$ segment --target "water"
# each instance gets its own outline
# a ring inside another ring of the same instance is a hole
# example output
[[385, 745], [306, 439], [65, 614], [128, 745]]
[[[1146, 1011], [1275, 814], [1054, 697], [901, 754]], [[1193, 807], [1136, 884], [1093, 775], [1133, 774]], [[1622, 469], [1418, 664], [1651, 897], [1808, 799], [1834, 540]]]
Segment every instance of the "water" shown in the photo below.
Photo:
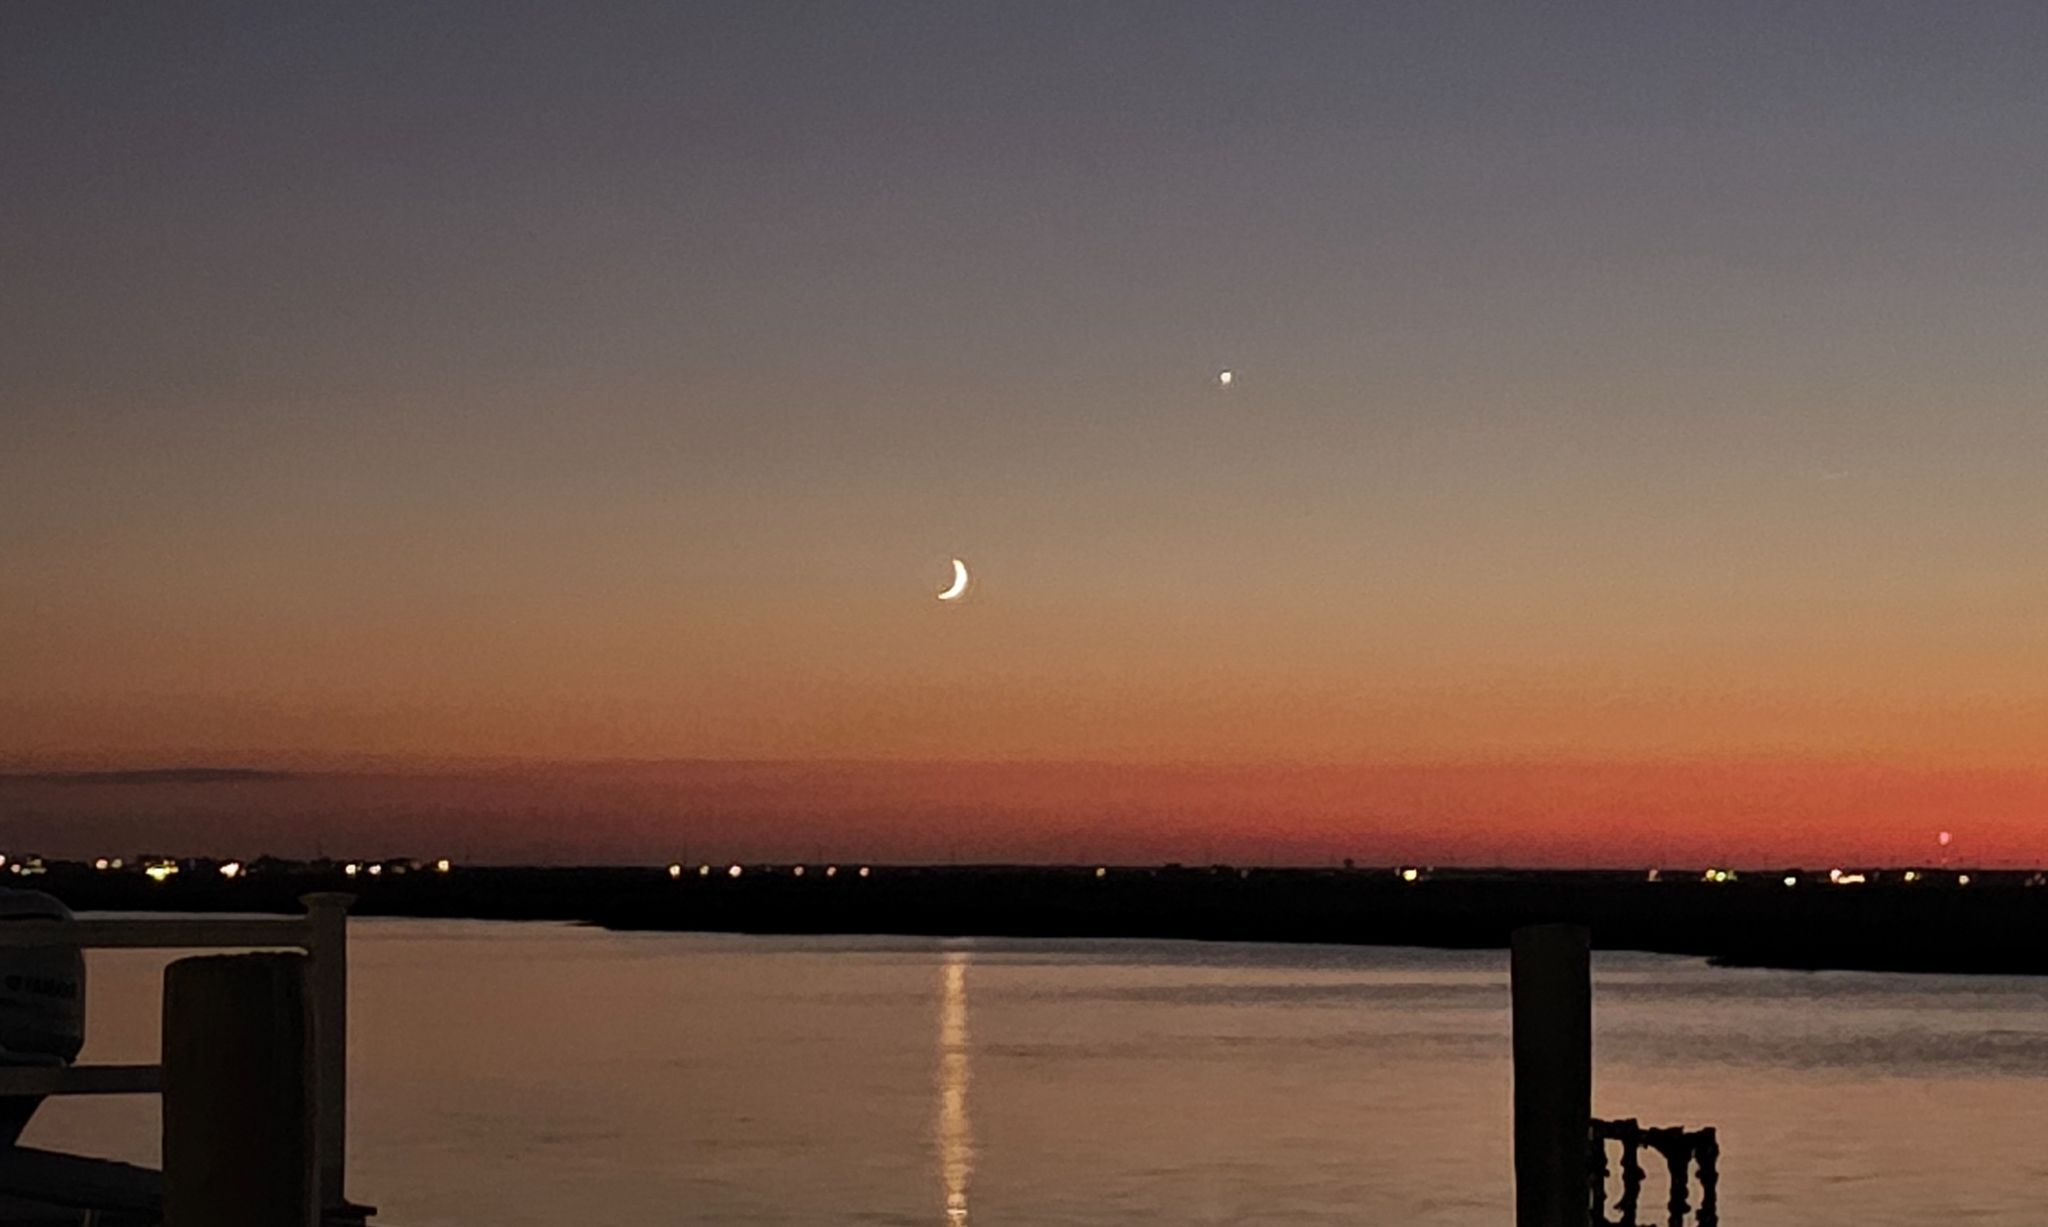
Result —
[[[948, 942], [606, 933], [558, 925], [364, 920], [355, 924], [351, 1191], [395, 1227], [845, 1223], [933, 1225], [1183, 1223], [1497, 1225], [1510, 1214], [1508, 1021], [1505, 954], [1136, 942]], [[1722, 1130], [1724, 1221], [1731, 1224], [2033, 1223], [2048, 1170], [2048, 981], [1723, 970], [1680, 958], [1614, 954], [1597, 961], [1597, 1111]], [[160, 952], [92, 954], [90, 1060], [154, 1060]], [[155, 1101], [73, 1099], [44, 1105], [30, 1142], [153, 1163]]]

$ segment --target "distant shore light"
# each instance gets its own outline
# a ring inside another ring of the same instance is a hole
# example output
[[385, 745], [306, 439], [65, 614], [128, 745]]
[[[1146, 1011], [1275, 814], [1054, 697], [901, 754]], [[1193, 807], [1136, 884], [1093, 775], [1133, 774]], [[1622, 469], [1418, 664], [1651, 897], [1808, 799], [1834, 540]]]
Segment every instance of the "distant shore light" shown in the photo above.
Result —
[[729, 866], [727, 873], [729, 877], [737, 879], [743, 874], [743, 867], [736, 863]]
[[667, 868], [668, 875], [673, 879], [679, 879], [683, 873], [683, 867], [678, 863], [672, 863]]

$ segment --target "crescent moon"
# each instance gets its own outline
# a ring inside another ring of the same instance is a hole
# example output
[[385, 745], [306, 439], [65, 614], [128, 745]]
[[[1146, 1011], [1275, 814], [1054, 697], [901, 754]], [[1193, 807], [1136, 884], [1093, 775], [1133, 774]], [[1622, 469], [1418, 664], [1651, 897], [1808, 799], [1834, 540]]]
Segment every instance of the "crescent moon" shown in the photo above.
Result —
[[964, 595], [969, 583], [969, 575], [966, 563], [955, 557], [952, 561], [954, 575], [951, 585], [937, 594], [937, 599], [944, 601], [953, 601]]

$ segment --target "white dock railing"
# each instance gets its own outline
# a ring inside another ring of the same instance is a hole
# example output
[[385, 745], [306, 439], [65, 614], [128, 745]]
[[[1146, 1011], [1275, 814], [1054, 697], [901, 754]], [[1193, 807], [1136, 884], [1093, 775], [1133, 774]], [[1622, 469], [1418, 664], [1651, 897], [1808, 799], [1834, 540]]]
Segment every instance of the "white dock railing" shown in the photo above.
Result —
[[[303, 917], [279, 917], [28, 920], [0, 922], [0, 948], [75, 946], [84, 949], [196, 949], [297, 950], [306, 953], [311, 1042], [309, 1070], [319, 1205], [327, 1210], [345, 1207], [347, 1031], [347, 912], [355, 896], [343, 893], [315, 893], [301, 898], [308, 911]], [[0, 1069], [0, 1095], [158, 1094], [162, 1089], [162, 1065], [108, 1065]]]

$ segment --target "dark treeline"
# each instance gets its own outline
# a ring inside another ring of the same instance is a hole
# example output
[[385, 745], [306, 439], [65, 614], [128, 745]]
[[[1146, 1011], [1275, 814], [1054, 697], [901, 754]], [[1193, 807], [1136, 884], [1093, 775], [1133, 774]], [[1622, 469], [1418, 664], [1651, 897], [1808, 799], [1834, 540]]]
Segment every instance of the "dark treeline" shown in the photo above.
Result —
[[359, 915], [569, 920], [625, 929], [755, 933], [1193, 939], [1484, 948], [1504, 946], [1516, 926], [1552, 920], [1587, 924], [1600, 948], [1700, 955], [1728, 963], [1778, 967], [2048, 973], [2048, 891], [2038, 875], [2010, 872], [1926, 873], [1913, 882], [1892, 871], [1855, 885], [1832, 885], [1825, 876], [1803, 875], [1788, 888], [1783, 871], [1709, 883], [1695, 873], [1651, 882], [1642, 872], [1436, 871], [1408, 880], [1392, 869], [1314, 870], [1161, 867], [876, 867], [865, 877], [856, 866], [747, 866], [735, 877], [727, 867], [561, 868], [450, 867], [392, 864], [350, 875], [341, 866], [259, 863], [228, 879], [210, 865], [190, 862], [168, 881], [65, 864], [9, 883], [49, 891], [77, 910], [297, 911], [297, 896], [315, 890], [350, 890]]

